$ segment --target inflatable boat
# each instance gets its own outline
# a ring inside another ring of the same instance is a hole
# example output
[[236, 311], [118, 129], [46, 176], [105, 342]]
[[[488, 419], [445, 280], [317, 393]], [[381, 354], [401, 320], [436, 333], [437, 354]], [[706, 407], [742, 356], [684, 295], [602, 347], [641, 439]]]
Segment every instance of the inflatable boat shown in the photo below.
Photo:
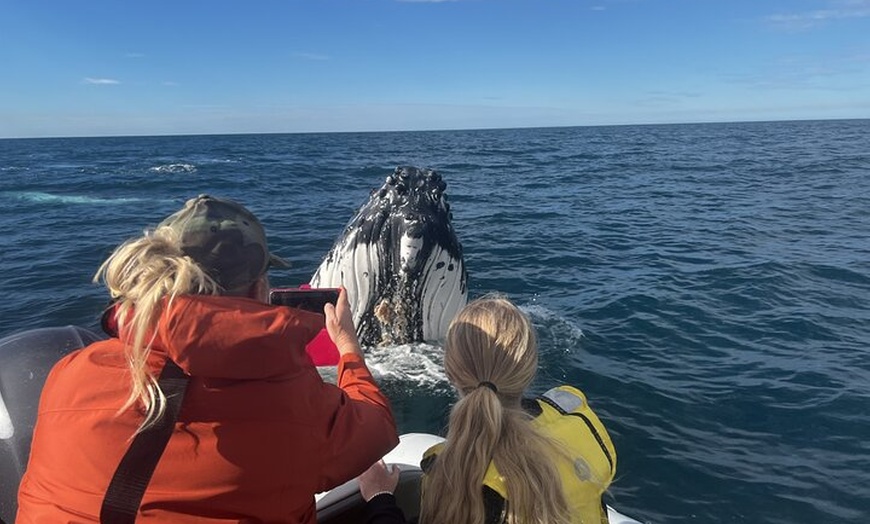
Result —
[[[66, 354], [103, 338], [101, 335], [77, 326], [66, 326], [30, 330], [0, 338], [0, 524], [13, 524], [17, 510], [17, 496], [18, 486], [27, 464], [40, 394], [47, 375], [56, 361]], [[399, 445], [383, 458], [389, 464], [396, 464], [401, 469], [399, 484], [395, 493], [398, 503], [408, 517], [418, 515], [419, 507], [421, 470], [419, 464], [424, 452], [431, 446], [443, 440], [440, 436], [422, 433], [401, 434]], [[353, 479], [329, 491], [316, 495], [318, 524], [346, 524], [359, 522], [363, 512], [364, 501], [360, 495], [357, 480]], [[608, 507], [609, 524], [641, 524], [636, 520], [628, 517]]]
[[[401, 435], [399, 445], [384, 457], [386, 464], [396, 464], [400, 469], [399, 483], [395, 492], [397, 502], [407, 517], [416, 516], [419, 512], [421, 470], [419, 465], [425, 451], [431, 446], [443, 441], [442, 437], [424, 433], [411, 433]], [[361, 522], [364, 501], [360, 495], [357, 480], [354, 479], [325, 493], [317, 495], [318, 524], [348, 524]], [[640, 524], [640, 522], [620, 513], [608, 505], [608, 518], [610, 524]]]

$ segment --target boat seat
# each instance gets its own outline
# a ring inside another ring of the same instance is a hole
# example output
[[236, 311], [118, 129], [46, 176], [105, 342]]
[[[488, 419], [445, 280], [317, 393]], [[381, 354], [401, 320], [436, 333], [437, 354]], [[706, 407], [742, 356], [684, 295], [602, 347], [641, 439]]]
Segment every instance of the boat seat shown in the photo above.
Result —
[[17, 495], [19, 483], [27, 465], [40, 396], [46, 378], [53, 365], [62, 357], [70, 352], [88, 345], [105, 337], [77, 325], [34, 329], [10, 335], [0, 339], [0, 524], [13, 524], [17, 510]]

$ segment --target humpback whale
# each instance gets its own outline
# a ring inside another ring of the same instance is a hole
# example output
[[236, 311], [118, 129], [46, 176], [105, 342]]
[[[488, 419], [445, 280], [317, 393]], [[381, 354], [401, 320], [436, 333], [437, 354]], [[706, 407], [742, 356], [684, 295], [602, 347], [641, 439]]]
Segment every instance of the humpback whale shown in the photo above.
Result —
[[349, 222], [310, 280], [310, 287], [333, 287], [344, 286], [347, 290], [360, 343], [368, 347], [403, 344], [425, 341], [443, 340], [450, 322], [467, 301], [467, 275], [460, 243], [452, 225], [452, 214], [445, 195], [446, 183], [435, 170], [400, 165], [388, 176], [381, 187], [372, 191], [370, 196]]

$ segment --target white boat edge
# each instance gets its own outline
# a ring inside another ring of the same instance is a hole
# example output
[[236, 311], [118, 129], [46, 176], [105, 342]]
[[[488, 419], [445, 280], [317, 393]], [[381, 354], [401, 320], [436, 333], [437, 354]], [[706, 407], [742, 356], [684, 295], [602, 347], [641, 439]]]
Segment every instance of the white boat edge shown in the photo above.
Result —
[[[388, 464], [396, 464], [402, 472], [420, 472], [419, 464], [425, 451], [434, 445], [445, 440], [441, 437], [436, 435], [424, 433], [407, 433], [399, 436], [399, 445], [382, 458]], [[357, 480], [353, 479], [329, 491], [317, 494], [315, 498], [317, 502], [318, 514], [329, 511], [330, 506], [345, 504], [348, 499], [358, 497], [359, 490]], [[641, 524], [641, 522], [625, 515], [607, 505], [609, 524]]]

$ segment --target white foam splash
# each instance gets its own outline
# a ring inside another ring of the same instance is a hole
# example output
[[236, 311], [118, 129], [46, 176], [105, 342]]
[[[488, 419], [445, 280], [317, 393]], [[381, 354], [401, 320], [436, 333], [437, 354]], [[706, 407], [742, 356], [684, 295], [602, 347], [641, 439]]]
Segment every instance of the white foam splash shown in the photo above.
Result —
[[[374, 377], [378, 382], [391, 381], [414, 384], [419, 387], [430, 388], [440, 387], [448, 383], [442, 364], [443, 351], [440, 346], [424, 343], [414, 343], [388, 347], [370, 348], [365, 349], [365, 358], [367, 366]], [[336, 379], [336, 367], [323, 367], [318, 369], [322, 377], [328, 382], [335, 383]]]
[[55, 203], [66, 204], [108, 205], [118, 205], [133, 202], [139, 202], [144, 200], [137, 198], [113, 198], [109, 199], [79, 195], [58, 195], [42, 192], [4, 192], [3, 194], [10, 197], [31, 202], [40, 203], [57, 204]]
[[438, 346], [425, 343], [415, 343], [388, 347], [370, 349], [366, 356], [366, 361], [373, 374], [385, 380], [393, 380], [412, 383], [426, 387], [435, 387], [447, 382], [447, 377], [443, 370], [443, 349]]
[[166, 164], [149, 168], [149, 171], [162, 174], [171, 173], [192, 173], [197, 171], [197, 167], [193, 164], [181, 163], [173, 163], [171, 164]]
[[530, 304], [528, 305], [521, 305], [520, 309], [526, 313], [530, 318], [539, 334], [544, 331], [552, 335], [554, 339], [565, 344], [575, 344], [580, 342], [585, 336], [582, 328], [573, 321], [543, 306], [536, 304]]
[[10, 439], [14, 434], [14, 427], [10, 415], [1, 395], [0, 396], [0, 439]]

